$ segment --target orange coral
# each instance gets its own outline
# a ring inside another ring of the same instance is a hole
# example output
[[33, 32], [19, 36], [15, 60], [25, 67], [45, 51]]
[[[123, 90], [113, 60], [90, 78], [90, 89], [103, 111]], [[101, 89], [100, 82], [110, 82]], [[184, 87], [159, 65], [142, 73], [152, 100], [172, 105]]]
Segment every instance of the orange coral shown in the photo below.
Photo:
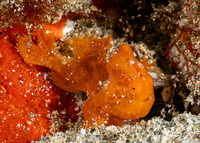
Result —
[[[69, 41], [69, 43], [73, 49], [73, 58], [70, 59], [68, 63], [64, 64], [62, 62], [63, 56], [59, 53], [54, 45], [55, 41], [53, 32], [45, 32], [49, 30], [48, 24], [47, 26], [40, 30], [34, 30], [32, 33], [32, 42], [26, 47], [29, 40], [28, 36], [25, 36], [19, 40], [19, 47], [20, 53], [26, 62], [39, 65], [42, 65], [52, 69], [51, 75], [53, 79], [54, 84], [65, 90], [72, 92], [82, 91], [87, 92], [89, 96], [82, 108], [85, 120], [91, 127], [95, 119], [98, 125], [108, 122], [108, 124], [123, 125], [123, 120], [130, 119], [135, 119], [143, 117], [148, 113], [152, 106], [154, 101], [153, 81], [150, 75], [145, 70], [142, 64], [138, 62], [136, 58], [133, 56], [132, 49], [127, 45], [122, 45], [118, 53], [111, 58], [109, 62], [106, 62], [106, 52], [111, 46], [110, 42], [111, 36], [101, 39], [96, 38], [76, 37]], [[109, 80], [108, 85], [101, 89], [100, 83], [104, 82], [105, 80]]]
[[69, 95], [66, 98], [66, 92], [54, 86], [49, 78], [50, 77], [45, 76], [49, 70], [40, 66], [32, 65], [25, 63], [17, 51], [16, 47], [11, 44], [8, 38], [0, 35], [0, 142], [7, 142], [11, 143], [22, 142], [31, 142], [32, 140], [36, 140], [41, 137], [41, 135], [45, 136], [49, 132], [51, 123], [47, 115], [54, 110], [58, 110], [57, 111], [66, 109], [66, 121], [72, 114], [76, 115], [76, 111], [72, 108], [75, 107], [74, 103]]

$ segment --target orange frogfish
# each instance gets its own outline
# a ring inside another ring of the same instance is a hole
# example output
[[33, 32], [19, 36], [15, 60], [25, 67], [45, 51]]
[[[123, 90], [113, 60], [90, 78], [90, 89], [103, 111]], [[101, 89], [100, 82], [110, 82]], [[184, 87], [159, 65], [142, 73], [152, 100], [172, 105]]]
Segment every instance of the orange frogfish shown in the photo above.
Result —
[[114, 55], [107, 61], [106, 56], [107, 51], [111, 48], [111, 38], [110, 34], [107, 38], [98, 39], [100, 38], [78, 37], [74, 37], [69, 42], [69, 46], [71, 46], [73, 55], [66, 63], [62, 60], [67, 58], [60, 54], [55, 45], [55, 38], [53, 30], [47, 25], [40, 29], [31, 29], [31, 35], [25, 35], [19, 39], [18, 47], [21, 55], [27, 63], [44, 66], [52, 70], [50, 74], [55, 85], [67, 91], [72, 92], [82, 91], [87, 93], [88, 97], [82, 108], [85, 122], [85, 126], [90, 127], [94, 126], [94, 124], [99, 125], [103, 124], [110, 125], [123, 125], [123, 120], [136, 119], [146, 116], [149, 112], [154, 102], [154, 96], [153, 81], [151, 77], [147, 72], [142, 64], [137, 61], [133, 54], [131, 47], [126, 44], [122, 45], [118, 53]]

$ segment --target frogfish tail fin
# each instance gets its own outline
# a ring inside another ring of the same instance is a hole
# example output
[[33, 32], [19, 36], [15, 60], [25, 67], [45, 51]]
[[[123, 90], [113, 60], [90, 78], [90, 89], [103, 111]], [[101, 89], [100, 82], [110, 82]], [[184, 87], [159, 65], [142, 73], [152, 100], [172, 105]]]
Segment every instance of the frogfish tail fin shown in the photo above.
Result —
[[44, 66], [49, 67], [48, 62], [49, 64], [49, 60], [52, 60], [51, 56], [55, 56], [54, 54], [56, 49], [55, 46], [55, 39], [52, 32], [51, 31], [47, 31], [45, 28], [41, 30], [36, 30], [32, 31], [30, 36], [26, 35], [23, 35], [25, 36], [19, 38], [19, 41], [18, 46], [20, 54], [25, 61], [26, 62], [31, 64], [40, 65]]

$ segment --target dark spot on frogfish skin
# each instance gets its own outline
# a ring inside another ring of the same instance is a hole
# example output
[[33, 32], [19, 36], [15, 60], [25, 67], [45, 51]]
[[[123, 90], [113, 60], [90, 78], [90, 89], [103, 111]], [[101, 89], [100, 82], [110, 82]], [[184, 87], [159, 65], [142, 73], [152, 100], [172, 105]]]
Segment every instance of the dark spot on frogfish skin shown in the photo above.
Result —
[[143, 101], [147, 101], [151, 98], [148, 97]]

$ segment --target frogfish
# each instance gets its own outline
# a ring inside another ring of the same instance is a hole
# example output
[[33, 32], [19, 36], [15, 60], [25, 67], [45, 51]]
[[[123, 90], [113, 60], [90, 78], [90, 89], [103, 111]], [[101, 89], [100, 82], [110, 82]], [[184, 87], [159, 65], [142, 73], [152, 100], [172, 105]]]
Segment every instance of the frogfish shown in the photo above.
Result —
[[84, 126], [89, 127], [98, 126], [103, 124], [108, 125], [113, 125], [122, 126], [124, 120], [137, 119], [146, 116], [149, 112], [154, 102], [155, 98], [154, 96], [153, 81], [151, 77], [140, 62], [134, 57], [131, 47], [127, 44], [122, 44], [117, 53], [106, 59], [106, 54], [112, 46], [111, 42], [112, 38], [110, 34], [105, 38], [79, 37], [74, 37], [68, 42], [70, 47], [72, 48], [72, 56], [68, 58], [60, 53], [58, 48], [55, 46], [56, 40], [56, 30], [47, 24], [43, 24], [41, 29], [31, 29], [30, 35], [20, 36], [18, 45], [19, 51], [25, 62], [36, 65], [44, 66], [50, 69], [49, 75], [50, 74], [55, 85], [69, 92], [75, 92], [82, 91], [87, 93], [88, 97], [82, 107], [82, 110], [84, 118]]

